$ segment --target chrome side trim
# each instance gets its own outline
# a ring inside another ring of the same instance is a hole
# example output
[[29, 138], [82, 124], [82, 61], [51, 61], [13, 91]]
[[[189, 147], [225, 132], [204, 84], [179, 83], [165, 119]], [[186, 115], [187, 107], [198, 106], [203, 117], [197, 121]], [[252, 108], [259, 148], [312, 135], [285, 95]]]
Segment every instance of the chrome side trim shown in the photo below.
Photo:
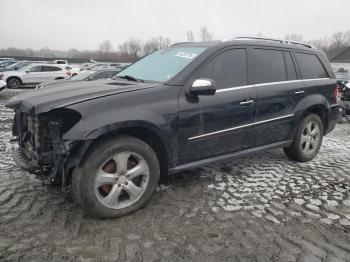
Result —
[[209, 136], [226, 132], [235, 130], [252, 126], [256, 125], [270, 122], [282, 119], [289, 118], [294, 116], [294, 114], [291, 114], [287, 115], [270, 119], [266, 120], [260, 121], [253, 123], [239, 126], [230, 128], [217, 131], [204, 134], [192, 137], [188, 139], [189, 141], [204, 137]]
[[340, 104], [334, 104], [329, 106], [332, 107], [330, 108], [340, 106]]
[[250, 85], [246, 85], [234, 87], [232, 87], [221, 89], [216, 90], [216, 93], [225, 92], [233, 90], [245, 89], [246, 88], [257, 87], [271, 85], [285, 84], [292, 83], [296, 83], [314, 81], [319, 81], [328, 80], [331, 78], [317, 78], [315, 79], [306, 79], [292, 80], [275, 82], [263, 83]]
[[233, 90], [237, 90], [242, 89], [254, 87], [254, 85], [245, 85], [243, 86], [229, 87], [230, 88], [218, 89], [217, 88], [216, 93], [225, 92]]

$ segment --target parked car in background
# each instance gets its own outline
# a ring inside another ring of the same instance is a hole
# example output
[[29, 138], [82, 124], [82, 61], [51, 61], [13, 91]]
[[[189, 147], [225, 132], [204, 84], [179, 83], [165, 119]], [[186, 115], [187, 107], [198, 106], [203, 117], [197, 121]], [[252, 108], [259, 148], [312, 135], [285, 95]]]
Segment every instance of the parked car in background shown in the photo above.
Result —
[[77, 75], [65, 80], [60, 80], [45, 82], [40, 84], [36, 86], [36, 89], [54, 87], [61, 85], [65, 85], [67, 82], [76, 81], [92, 81], [100, 79], [104, 79], [111, 78], [119, 72], [121, 70], [115, 69], [102, 69], [104, 70], [93, 71], [91, 70], [85, 71]]
[[3, 60], [5, 61], [1, 61], [0, 64], [0, 69], [6, 68], [7, 67], [11, 65], [16, 63], [18, 61], [14, 60]]
[[71, 65], [67, 65], [67, 69], [71, 72], [72, 76], [75, 76], [81, 73], [81, 72], [80, 68], [81, 69], [80, 65], [76, 64], [69, 64]]
[[160, 177], [213, 162], [274, 148], [283, 148], [286, 155], [295, 161], [308, 162], [316, 156], [321, 146], [323, 137], [335, 128], [339, 111], [337, 82], [325, 53], [307, 44], [270, 39], [240, 37], [221, 42], [180, 43], [153, 53], [139, 60], [117, 74], [114, 81], [101, 80], [77, 85], [67, 85], [51, 90], [39, 90], [18, 95], [7, 102], [6, 106], [15, 110], [13, 135], [17, 137], [18, 148], [14, 152], [14, 159], [19, 167], [44, 179], [61, 184], [63, 188], [70, 189], [78, 203], [91, 215], [106, 218], [124, 216], [145, 206], [158, 186]]
[[93, 62], [87, 62], [89, 63], [84, 63], [80, 65], [80, 70], [83, 71], [89, 70], [94, 64]]
[[30, 64], [34, 63], [36, 62], [28, 61], [21, 61], [17, 62], [4, 68], [0, 68], [0, 72], [9, 71], [11, 71], [18, 70]]
[[6, 89], [7, 85], [7, 83], [5, 81], [1, 80], [0, 81], [0, 91], [1, 91], [5, 89]]
[[59, 64], [68, 65], [68, 61], [66, 60], [53, 60], [51, 63], [55, 64]]
[[57, 65], [47, 64], [31, 64], [16, 71], [8, 71], [0, 73], [0, 80], [6, 81], [8, 88], [18, 88], [22, 86], [22, 85], [35, 84], [41, 83], [47, 81], [53, 80], [66, 79], [71, 77], [71, 71], [67, 70], [65, 65], [61, 65], [55, 64]]
[[125, 68], [131, 64], [129, 63], [122, 63], [104, 62], [95, 62], [93, 63], [86, 63], [81, 66], [81, 70], [83, 71], [88, 70], [98, 70], [108, 68], [116, 68], [121, 70]]
[[15, 60], [12, 58], [0, 58], [0, 63], [1, 61], [10, 60]]

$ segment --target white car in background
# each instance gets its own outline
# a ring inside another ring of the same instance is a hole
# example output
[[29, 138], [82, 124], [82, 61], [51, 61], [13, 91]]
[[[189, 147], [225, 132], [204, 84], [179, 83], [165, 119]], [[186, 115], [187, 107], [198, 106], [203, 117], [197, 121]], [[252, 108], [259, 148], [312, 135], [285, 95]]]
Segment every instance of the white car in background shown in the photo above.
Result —
[[47, 81], [55, 80], [64, 79], [70, 78], [72, 74], [66, 65], [52, 64], [31, 64], [16, 71], [8, 71], [0, 73], [0, 79], [6, 82], [8, 88], [18, 88], [23, 85], [27, 85], [38, 84]]
[[68, 65], [68, 61], [66, 60], [54, 60], [50, 63], [57, 64]]

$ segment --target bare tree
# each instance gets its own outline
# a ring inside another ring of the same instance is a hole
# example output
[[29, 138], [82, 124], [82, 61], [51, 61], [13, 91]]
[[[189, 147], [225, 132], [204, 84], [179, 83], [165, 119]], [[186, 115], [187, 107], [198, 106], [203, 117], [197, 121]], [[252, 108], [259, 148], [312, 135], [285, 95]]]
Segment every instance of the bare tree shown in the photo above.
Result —
[[192, 30], [188, 30], [190, 31], [187, 31], [186, 35], [187, 37], [187, 41], [192, 42], [194, 41], [194, 34]]
[[331, 37], [331, 49], [340, 49], [346, 46], [346, 35], [342, 32], [336, 32], [338, 33], [334, 33]]
[[200, 32], [200, 41], [204, 42], [213, 40], [213, 34], [209, 32], [206, 26], [202, 26], [204, 27], [201, 27]]
[[146, 55], [150, 54], [158, 50], [158, 43], [157, 38], [153, 38], [149, 40], [144, 44], [143, 50], [143, 54]]
[[170, 38], [166, 37], [158, 36], [147, 41], [144, 46], [143, 49], [143, 54], [146, 55], [147, 55], [158, 50], [166, 48], [169, 46], [170, 46], [171, 42]]
[[169, 47], [171, 45], [171, 41], [169, 37], [166, 37], [158, 36], [158, 47], [159, 49], [163, 49]]
[[130, 61], [133, 61], [140, 57], [142, 48], [142, 44], [141, 40], [134, 38], [130, 38], [129, 40], [120, 45], [119, 44], [119, 49], [122, 55], [122, 57]]
[[104, 58], [108, 58], [110, 53], [113, 51], [113, 47], [110, 41], [106, 40], [105, 41], [101, 43], [99, 47], [99, 51], [103, 59]]
[[70, 48], [67, 52], [67, 57], [71, 58], [78, 57], [80, 53], [77, 49], [73, 48], [71, 50]]
[[323, 38], [317, 39], [307, 42], [310, 44], [326, 52], [330, 50], [330, 46], [331, 44], [329, 38], [325, 37]]

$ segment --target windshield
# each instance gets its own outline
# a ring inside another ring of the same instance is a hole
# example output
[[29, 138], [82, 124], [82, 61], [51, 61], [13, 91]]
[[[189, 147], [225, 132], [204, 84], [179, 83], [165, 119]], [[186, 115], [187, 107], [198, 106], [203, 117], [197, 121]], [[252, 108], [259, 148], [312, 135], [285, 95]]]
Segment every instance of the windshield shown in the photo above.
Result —
[[172, 47], [157, 51], [141, 59], [120, 72], [116, 76], [130, 76], [134, 78], [149, 81], [166, 82], [172, 78], [191, 62], [200, 54], [207, 48], [204, 47]]
[[23, 72], [28, 70], [32, 67], [36, 65], [34, 64], [30, 64], [28, 65], [27, 65], [19, 69], [18, 71]]
[[84, 71], [82, 72], [81, 73], [70, 78], [70, 80], [77, 81], [81, 80], [85, 80], [95, 72], [89, 71]]

